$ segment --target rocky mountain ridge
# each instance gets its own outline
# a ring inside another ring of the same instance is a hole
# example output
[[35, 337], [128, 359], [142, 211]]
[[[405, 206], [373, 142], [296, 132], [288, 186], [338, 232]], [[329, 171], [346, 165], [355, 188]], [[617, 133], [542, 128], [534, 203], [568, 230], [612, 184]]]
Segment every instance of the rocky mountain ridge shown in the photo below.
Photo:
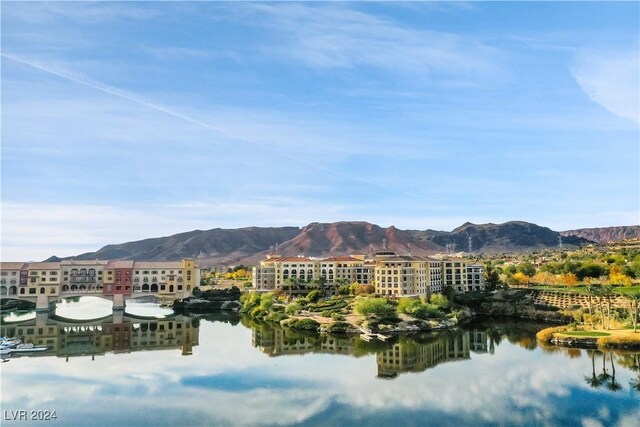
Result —
[[[95, 252], [85, 253], [71, 258], [80, 260], [96, 259], [176, 260], [187, 257], [197, 258], [201, 265], [230, 264], [254, 264], [276, 249], [283, 255], [327, 256], [369, 252], [381, 248], [385, 245], [401, 254], [430, 255], [445, 251], [447, 247], [456, 251], [468, 251], [470, 242], [472, 252], [520, 252], [530, 250], [557, 247], [561, 234], [563, 245], [576, 246], [590, 243], [600, 236], [615, 237], [637, 235], [640, 231], [640, 226], [612, 227], [616, 231], [603, 231], [601, 235], [596, 231], [609, 229], [588, 229], [559, 232], [528, 222], [512, 221], [501, 224], [478, 224], [466, 223], [449, 232], [433, 230], [402, 230], [392, 226], [384, 228], [364, 221], [312, 223], [304, 227], [253, 227], [234, 229], [195, 230], [174, 235], [118, 244], [108, 245]], [[61, 260], [55, 256], [48, 260]]]

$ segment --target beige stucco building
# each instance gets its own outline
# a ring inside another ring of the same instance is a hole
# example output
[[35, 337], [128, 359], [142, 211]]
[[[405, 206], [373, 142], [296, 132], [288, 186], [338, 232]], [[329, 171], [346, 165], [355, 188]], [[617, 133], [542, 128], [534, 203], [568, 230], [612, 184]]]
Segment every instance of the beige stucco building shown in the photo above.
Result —
[[257, 266], [253, 268], [253, 287], [258, 290], [268, 290], [279, 289], [291, 282], [300, 282], [322, 284], [358, 283], [374, 285], [376, 293], [395, 297], [406, 296], [427, 296], [435, 292], [442, 292], [448, 285], [459, 292], [484, 289], [483, 266], [459, 259], [453, 260], [440, 260], [428, 257], [401, 255], [389, 250], [382, 250], [369, 255], [335, 256], [324, 258], [288, 257], [271, 254]]

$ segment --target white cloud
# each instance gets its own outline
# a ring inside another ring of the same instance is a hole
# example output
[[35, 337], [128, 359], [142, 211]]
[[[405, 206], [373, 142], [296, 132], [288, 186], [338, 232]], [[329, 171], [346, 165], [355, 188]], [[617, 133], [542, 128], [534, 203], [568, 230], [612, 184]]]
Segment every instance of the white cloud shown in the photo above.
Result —
[[496, 62], [498, 51], [471, 37], [436, 31], [420, 30], [401, 25], [392, 20], [365, 13], [343, 5], [323, 7], [287, 3], [278, 5], [261, 3], [245, 5], [244, 11], [264, 16], [264, 25], [282, 32], [288, 38], [286, 47], [281, 46], [272, 54], [292, 56], [308, 65], [321, 68], [349, 68], [357, 66], [369, 66], [408, 72], [427, 77], [434, 72], [446, 71], [449, 76], [461, 75], [470, 78], [488, 73], [494, 74], [501, 71]]
[[584, 52], [579, 59], [577, 64], [572, 70], [574, 78], [591, 100], [597, 103], [610, 112], [618, 116], [640, 123], [640, 53], [637, 48], [627, 51], [610, 52], [590, 51]]

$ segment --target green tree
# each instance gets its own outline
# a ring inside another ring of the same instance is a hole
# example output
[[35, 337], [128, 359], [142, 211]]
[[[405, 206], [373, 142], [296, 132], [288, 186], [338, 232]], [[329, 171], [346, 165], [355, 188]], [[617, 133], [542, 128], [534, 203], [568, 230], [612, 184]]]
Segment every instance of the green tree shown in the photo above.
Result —
[[313, 290], [306, 296], [306, 300], [312, 303], [314, 303], [320, 300], [321, 296], [322, 296], [320, 292], [316, 289], [317, 290]]
[[521, 263], [517, 266], [517, 272], [520, 272], [529, 277], [531, 277], [536, 273], [536, 269], [535, 268], [531, 262], [526, 261]]
[[396, 311], [394, 306], [385, 298], [366, 297], [358, 300], [355, 304], [354, 308], [357, 313], [367, 317], [375, 316], [381, 319], [391, 319], [396, 317]]
[[495, 267], [489, 263], [485, 265], [484, 277], [487, 290], [495, 290], [500, 283], [499, 273]]

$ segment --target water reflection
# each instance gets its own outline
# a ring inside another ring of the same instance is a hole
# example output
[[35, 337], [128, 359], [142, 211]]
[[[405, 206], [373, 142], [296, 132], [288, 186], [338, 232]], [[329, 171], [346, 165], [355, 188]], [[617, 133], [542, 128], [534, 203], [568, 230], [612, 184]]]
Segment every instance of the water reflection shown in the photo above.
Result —
[[[3, 333], [21, 335], [37, 344], [55, 340], [47, 357], [20, 357], [2, 366], [2, 406], [8, 410], [54, 408], [64, 417], [56, 425], [415, 425], [422, 419], [438, 425], [637, 425], [639, 413], [640, 354], [538, 347], [533, 337], [540, 324], [488, 321], [454, 331], [399, 336], [388, 342], [366, 342], [357, 337], [321, 335], [280, 328], [231, 315], [153, 319], [114, 313], [107, 318], [76, 322], [54, 316], [2, 327]], [[589, 384], [595, 377], [598, 387]]]
[[199, 320], [180, 315], [171, 318], [151, 319], [117, 312], [103, 318], [89, 321], [85, 320], [75, 320], [45, 313], [37, 313], [34, 318], [15, 324], [4, 324], [0, 326], [0, 333], [4, 336], [20, 338], [23, 343], [31, 343], [37, 346], [46, 346], [47, 350], [35, 353], [12, 353], [11, 357], [30, 356], [54, 356], [68, 358], [78, 356], [97, 356], [109, 353], [126, 353], [134, 351], [180, 348], [183, 356], [192, 354], [192, 347], [199, 344]]

